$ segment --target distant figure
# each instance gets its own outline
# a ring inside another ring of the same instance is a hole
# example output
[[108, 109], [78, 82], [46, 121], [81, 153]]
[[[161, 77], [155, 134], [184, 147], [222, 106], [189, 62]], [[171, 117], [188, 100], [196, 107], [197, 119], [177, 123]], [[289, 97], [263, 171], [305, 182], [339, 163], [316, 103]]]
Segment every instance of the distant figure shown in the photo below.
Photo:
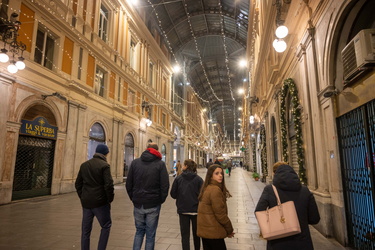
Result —
[[216, 159], [214, 163], [214, 164], [221, 165], [222, 165], [220, 161], [217, 159]]
[[228, 171], [228, 175], [231, 176], [231, 172], [233, 165], [231, 160], [229, 160], [227, 164]]
[[[279, 165], [274, 176], [273, 184], [277, 189], [281, 203], [288, 201], [293, 201], [296, 209], [301, 229], [301, 233], [287, 237], [274, 240], [267, 240], [267, 250], [301, 249], [308, 250], [314, 250], [309, 228], [309, 224], [316, 224], [320, 221], [320, 217], [316, 202], [313, 195], [306, 186], [301, 185], [299, 178], [293, 168], [288, 165]], [[275, 207], [278, 204], [273, 190], [272, 185], [266, 185], [256, 207], [255, 211], [263, 211], [269, 208]]]
[[82, 250], [90, 250], [90, 238], [94, 216], [96, 217], [101, 227], [101, 231], [97, 250], [105, 250], [107, 245], [108, 240], [112, 223], [110, 210], [111, 208], [110, 204], [114, 198], [114, 189], [113, 180], [111, 175], [110, 166], [107, 162], [106, 157], [108, 155], [109, 151], [108, 147], [104, 144], [99, 144], [96, 148], [96, 152], [93, 157], [93, 158], [83, 163], [80, 168], [75, 184], [76, 190], [81, 202], [83, 210], [82, 226], [81, 245]]
[[142, 154], [140, 158], [133, 160], [130, 166], [126, 182], [126, 189], [130, 199], [133, 203], [134, 207], [134, 216], [136, 231], [134, 238], [133, 250], [139, 250], [142, 246], [144, 235], [146, 234], [145, 250], [149, 250], [154, 249], [156, 231], [158, 224], [161, 204], [164, 203], [168, 195], [169, 185], [169, 177], [165, 163], [161, 160], [162, 156], [158, 150], [157, 144], [153, 143], [149, 143], [146, 150]]
[[206, 163], [206, 169], [208, 169], [213, 163], [211, 158], [210, 157], [209, 162]]
[[214, 164], [208, 168], [203, 186], [200, 193], [199, 197], [197, 229], [197, 235], [202, 238], [203, 248], [205, 250], [226, 250], [226, 245], [224, 239], [227, 237], [232, 238], [234, 235], [232, 224], [228, 216], [228, 210], [226, 202], [227, 198], [231, 197], [231, 196], [225, 185], [223, 169], [220, 165]]
[[179, 159], [176, 165], [177, 175], [177, 176], [181, 174], [182, 172], [182, 167]]
[[198, 198], [203, 181], [201, 177], [197, 175], [197, 164], [193, 160], [189, 159], [184, 161], [182, 168], [182, 174], [176, 177], [173, 183], [170, 193], [171, 197], [176, 200], [177, 212], [179, 215], [180, 228], [182, 245], [182, 250], [190, 250], [190, 223], [191, 221], [194, 243], [194, 250], [200, 250], [200, 239], [197, 235], [197, 218], [198, 202]]
[[239, 163], [241, 168], [243, 168], [243, 162], [241, 160]]

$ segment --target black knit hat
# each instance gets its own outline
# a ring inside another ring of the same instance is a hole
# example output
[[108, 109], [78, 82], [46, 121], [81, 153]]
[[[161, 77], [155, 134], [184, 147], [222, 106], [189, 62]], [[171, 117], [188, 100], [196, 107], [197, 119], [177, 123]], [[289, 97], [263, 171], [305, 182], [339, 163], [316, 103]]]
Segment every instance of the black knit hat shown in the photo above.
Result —
[[96, 153], [101, 153], [99, 154], [107, 155], [109, 153], [109, 149], [108, 149], [107, 145], [103, 144], [99, 144], [96, 148]]

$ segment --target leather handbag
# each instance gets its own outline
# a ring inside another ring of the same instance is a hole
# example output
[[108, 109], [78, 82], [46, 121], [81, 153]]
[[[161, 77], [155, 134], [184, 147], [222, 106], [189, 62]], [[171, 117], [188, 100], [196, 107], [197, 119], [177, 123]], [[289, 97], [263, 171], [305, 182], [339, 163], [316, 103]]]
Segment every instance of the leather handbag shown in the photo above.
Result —
[[300, 233], [301, 231], [299, 222], [294, 203], [293, 201], [288, 201], [281, 204], [279, 197], [276, 187], [272, 185], [275, 195], [277, 199], [277, 206], [270, 208], [264, 211], [259, 211], [255, 212], [256, 217], [261, 231], [262, 237], [267, 240], [272, 240], [282, 238]]

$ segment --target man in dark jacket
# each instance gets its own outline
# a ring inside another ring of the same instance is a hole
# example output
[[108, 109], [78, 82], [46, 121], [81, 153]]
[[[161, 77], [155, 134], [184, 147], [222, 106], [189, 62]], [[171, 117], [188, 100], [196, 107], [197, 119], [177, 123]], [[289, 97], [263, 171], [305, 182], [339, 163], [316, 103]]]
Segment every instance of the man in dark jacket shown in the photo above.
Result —
[[96, 149], [96, 153], [94, 154], [93, 158], [83, 163], [80, 168], [75, 184], [75, 186], [83, 208], [82, 230], [81, 241], [81, 250], [90, 250], [90, 237], [94, 215], [96, 217], [101, 227], [101, 232], [98, 245], [98, 250], [102, 250], [106, 249], [112, 223], [111, 221], [110, 204], [114, 198], [114, 188], [113, 181], [110, 170], [110, 165], [106, 162], [106, 157], [109, 152], [108, 147], [104, 144], [99, 144]]
[[[301, 249], [308, 250], [313, 250], [313, 245], [308, 224], [316, 224], [320, 221], [320, 217], [316, 202], [313, 195], [306, 186], [301, 185], [299, 178], [293, 168], [288, 165], [279, 165], [274, 176], [273, 184], [277, 189], [281, 203], [288, 201], [293, 201], [296, 209], [301, 229], [301, 233], [287, 237], [273, 240], [268, 240], [267, 245], [267, 250]], [[272, 185], [267, 185], [264, 189], [257, 205], [255, 211], [262, 211], [267, 209], [267, 207], [271, 208], [277, 205], [277, 200], [273, 190]]]
[[158, 146], [154, 143], [150, 143], [142, 154], [140, 158], [133, 160], [130, 166], [126, 182], [126, 189], [130, 199], [133, 203], [134, 207], [134, 217], [136, 229], [133, 245], [133, 250], [141, 249], [144, 236], [146, 233], [146, 239], [145, 250], [149, 250], [154, 249], [156, 231], [158, 223], [161, 206], [165, 201], [167, 197], [169, 188], [169, 177], [165, 163], [161, 160], [162, 156], [158, 150]]

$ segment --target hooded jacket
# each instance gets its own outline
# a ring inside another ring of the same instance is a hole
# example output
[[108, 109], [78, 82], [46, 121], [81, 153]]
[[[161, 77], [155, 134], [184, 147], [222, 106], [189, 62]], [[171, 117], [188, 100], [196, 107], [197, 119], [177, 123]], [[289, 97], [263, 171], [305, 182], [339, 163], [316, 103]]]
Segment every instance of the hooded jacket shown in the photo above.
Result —
[[178, 214], [189, 213], [197, 213], [198, 207], [198, 198], [202, 184], [203, 184], [203, 179], [195, 173], [191, 171], [183, 171], [181, 175], [177, 176], [174, 181], [170, 193], [171, 197], [176, 200], [177, 212]]
[[168, 175], [165, 163], [161, 159], [161, 154], [156, 150], [152, 148], [149, 148], [143, 152], [140, 158], [133, 160], [130, 166], [125, 186], [129, 197], [135, 207], [140, 208], [143, 206], [145, 208], [150, 208], [155, 207], [164, 203], [168, 195], [169, 185], [169, 175]]
[[222, 184], [212, 179], [211, 182], [206, 188], [202, 196], [198, 206], [197, 229], [197, 236], [208, 239], [222, 239], [226, 238], [229, 234], [233, 233], [233, 227], [231, 222], [228, 216], [228, 212], [225, 195], [222, 190]]
[[[313, 246], [308, 224], [316, 224], [320, 221], [320, 217], [316, 202], [313, 195], [306, 186], [301, 185], [299, 178], [293, 168], [287, 165], [282, 165], [277, 168], [274, 178], [273, 184], [277, 189], [281, 203], [288, 201], [294, 201], [302, 233], [291, 236], [274, 240], [269, 240], [267, 243], [267, 250], [301, 249], [308, 250], [312, 250]], [[255, 211], [263, 211], [267, 209], [267, 207], [271, 208], [277, 205], [276, 197], [273, 191], [272, 185], [267, 185], [264, 189], [257, 205]]]
[[80, 168], [75, 184], [75, 186], [78, 195], [81, 201], [82, 207], [90, 209], [103, 206], [112, 202], [114, 198], [114, 188], [113, 181], [110, 170], [110, 166], [107, 162], [105, 156], [99, 153], [95, 153], [93, 158], [83, 163]]

